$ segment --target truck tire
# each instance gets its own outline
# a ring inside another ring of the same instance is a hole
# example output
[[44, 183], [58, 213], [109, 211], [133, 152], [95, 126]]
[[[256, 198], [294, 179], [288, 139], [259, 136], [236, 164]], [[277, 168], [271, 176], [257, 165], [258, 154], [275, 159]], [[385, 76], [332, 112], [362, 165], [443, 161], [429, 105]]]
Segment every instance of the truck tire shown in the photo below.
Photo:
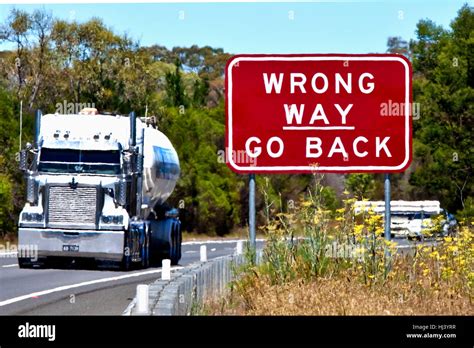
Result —
[[174, 218], [165, 218], [167, 219], [156, 221], [158, 220], [151, 221], [150, 252], [149, 250], [151, 266], [160, 266], [163, 259], [170, 259], [172, 265], [177, 265], [181, 257], [181, 242], [182, 238], [179, 220]]
[[172, 225], [171, 237], [170, 254], [171, 265], [177, 265], [180, 259], [179, 248], [180, 250], [179, 243], [179, 235], [180, 231], [179, 224], [174, 221]]
[[154, 220], [150, 220], [150, 229], [149, 252], [149, 266], [154, 267], [159, 267], [161, 263], [162, 257], [162, 247], [163, 243], [162, 238], [162, 229], [161, 222]]
[[29, 269], [33, 268], [34, 264], [31, 260], [31, 258], [26, 258], [20, 257], [22, 258], [18, 258], [18, 264], [20, 269]]
[[150, 242], [149, 233], [146, 233], [146, 235], [144, 243], [142, 247], [141, 254], [142, 252], [141, 259], [142, 259], [141, 263], [141, 267], [144, 269], [148, 268], [150, 265]]
[[174, 225], [175, 225], [174, 242], [175, 251], [174, 255], [174, 259], [171, 260], [171, 263], [176, 266], [181, 258], [181, 246], [182, 240], [181, 225], [179, 221], [176, 221]]
[[23, 269], [44, 268], [55, 266], [51, 261], [51, 260], [46, 257], [38, 258], [40, 259], [35, 259], [35, 261], [32, 260], [32, 258], [24, 257], [20, 257], [19, 256], [18, 261], [19, 268]]

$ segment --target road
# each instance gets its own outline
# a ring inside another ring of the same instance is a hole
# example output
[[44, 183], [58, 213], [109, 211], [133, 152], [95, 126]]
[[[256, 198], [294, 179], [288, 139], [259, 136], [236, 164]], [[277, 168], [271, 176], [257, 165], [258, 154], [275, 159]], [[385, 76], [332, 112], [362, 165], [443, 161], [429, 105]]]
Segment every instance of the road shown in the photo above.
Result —
[[[19, 269], [15, 254], [0, 256], [0, 315], [121, 315], [135, 295], [137, 284], [150, 283], [160, 277], [161, 268], [153, 268], [128, 272], [104, 270], [66, 269]], [[208, 253], [208, 259], [231, 254], [235, 251], [237, 241], [205, 241], [183, 243], [182, 252], [182, 258], [177, 267], [184, 267], [200, 259], [200, 246], [205, 243]]]
[[[135, 295], [137, 284], [148, 284], [160, 277], [161, 269], [158, 267], [128, 272], [105, 270], [67, 269], [19, 269], [15, 254], [0, 256], [0, 315], [121, 315]], [[200, 246], [206, 244], [209, 259], [231, 254], [235, 251], [236, 241], [223, 240], [217, 241], [187, 242], [183, 244], [182, 258], [177, 268], [184, 267], [200, 260]], [[409, 252], [413, 244], [404, 239], [395, 239], [399, 245], [399, 252]], [[258, 245], [259, 249], [263, 244], [260, 239]]]

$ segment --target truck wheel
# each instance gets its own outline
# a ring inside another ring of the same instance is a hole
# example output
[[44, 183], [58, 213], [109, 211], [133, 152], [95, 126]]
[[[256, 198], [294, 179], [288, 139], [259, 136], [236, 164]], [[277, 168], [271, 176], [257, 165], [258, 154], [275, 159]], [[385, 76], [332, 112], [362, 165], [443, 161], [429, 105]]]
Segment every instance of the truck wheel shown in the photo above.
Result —
[[182, 255], [182, 239], [181, 224], [179, 221], [177, 224], [177, 255], [178, 261], [181, 259]]
[[170, 256], [171, 264], [173, 265], [177, 265], [181, 257], [181, 233], [179, 223], [175, 222], [172, 225], [171, 245], [170, 246]]
[[149, 235], [147, 232], [145, 239], [143, 247], [142, 245], [142, 249], [141, 254], [142, 252], [141, 259], [142, 259], [141, 264], [142, 268], [146, 269], [147, 268], [148, 268], [150, 264], [150, 260], [149, 253], [150, 249], [149, 245], [150, 241], [149, 239]]
[[44, 257], [37, 259], [36, 258], [34, 262], [31, 258], [18, 257], [18, 262], [19, 268], [24, 269], [42, 268], [46, 268], [54, 266], [54, 265], [48, 258]]
[[157, 221], [151, 221], [150, 250], [150, 263], [154, 266], [160, 266], [163, 259], [171, 259], [171, 264], [176, 265], [179, 261], [181, 257], [181, 238], [180, 224], [178, 220], [171, 218], [166, 218], [168, 219]]
[[33, 268], [33, 261], [32, 263], [31, 258], [18, 258], [18, 262], [19, 268], [24, 269], [29, 269]]

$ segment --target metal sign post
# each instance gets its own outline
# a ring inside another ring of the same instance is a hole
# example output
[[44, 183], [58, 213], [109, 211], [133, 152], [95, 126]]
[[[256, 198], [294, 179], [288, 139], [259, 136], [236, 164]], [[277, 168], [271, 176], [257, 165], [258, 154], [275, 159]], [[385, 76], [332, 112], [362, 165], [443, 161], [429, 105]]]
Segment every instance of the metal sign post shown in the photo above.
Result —
[[384, 184], [385, 192], [385, 239], [389, 240], [391, 239], [390, 228], [390, 174], [385, 174], [385, 186]]
[[256, 218], [255, 203], [255, 174], [251, 173], [249, 177], [249, 232], [250, 246], [252, 250], [252, 251], [256, 250], [256, 229], [255, 222]]
[[19, 143], [19, 152], [21, 152], [22, 148], [22, 126], [23, 122], [22, 109], [22, 105], [23, 103], [21, 99], [20, 104], [20, 126]]
[[[391, 240], [391, 208], [390, 203], [391, 195], [390, 178], [390, 174], [386, 173], [384, 179], [384, 186], [385, 210], [384, 229], [385, 239], [389, 241]], [[391, 255], [389, 247], [385, 245], [385, 257], [386, 261], [385, 264], [386, 270], [390, 269], [391, 265], [390, 259]]]
[[391, 215], [390, 198], [391, 194], [390, 179], [390, 174], [385, 174], [384, 185], [385, 208], [384, 230], [385, 238], [385, 239], [390, 240], [391, 240], [391, 228], [390, 230], [391, 222]]

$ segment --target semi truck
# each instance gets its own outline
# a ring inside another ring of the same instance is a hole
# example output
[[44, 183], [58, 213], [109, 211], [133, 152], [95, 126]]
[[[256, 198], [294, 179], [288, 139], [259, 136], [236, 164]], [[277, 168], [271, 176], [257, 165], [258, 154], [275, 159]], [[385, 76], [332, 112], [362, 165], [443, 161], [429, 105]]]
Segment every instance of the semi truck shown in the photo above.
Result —
[[36, 247], [37, 257], [18, 257], [19, 268], [39, 267], [59, 261], [93, 260], [97, 263], [120, 267], [126, 270], [158, 264], [164, 259], [170, 259], [172, 264], [177, 264], [181, 257], [181, 227], [178, 211], [168, 206], [166, 201], [173, 191], [180, 174], [180, 168], [178, 156], [170, 141], [154, 124], [136, 116], [132, 111], [128, 116], [99, 113], [94, 108], [74, 114], [43, 114], [38, 110], [35, 114], [35, 132], [33, 144], [28, 143], [20, 153], [20, 168], [26, 176], [26, 202], [19, 216], [18, 229], [18, 248]]

